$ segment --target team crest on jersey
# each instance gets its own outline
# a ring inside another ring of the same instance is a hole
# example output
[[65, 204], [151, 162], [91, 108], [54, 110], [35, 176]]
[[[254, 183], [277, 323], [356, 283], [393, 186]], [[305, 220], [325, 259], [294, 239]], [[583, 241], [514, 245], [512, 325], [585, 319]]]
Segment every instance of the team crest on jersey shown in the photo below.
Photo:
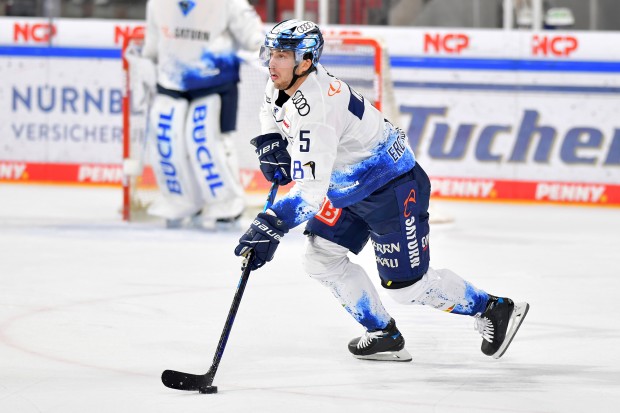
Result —
[[196, 4], [194, 1], [190, 0], [183, 0], [178, 3], [184, 16], [187, 16], [195, 6]]
[[331, 83], [330, 83], [328, 91], [328, 96], [333, 96], [341, 92], [341, 82], [338, 80], [336, 80]]

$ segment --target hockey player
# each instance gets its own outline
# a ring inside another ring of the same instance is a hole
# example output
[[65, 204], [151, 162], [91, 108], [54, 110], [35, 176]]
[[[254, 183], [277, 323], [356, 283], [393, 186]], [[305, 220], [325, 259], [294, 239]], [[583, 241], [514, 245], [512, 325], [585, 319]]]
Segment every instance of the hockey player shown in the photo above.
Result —
[[529, 309], [528, 303], [515, 303], [509, 298], [490, 295], [449, 270], [429, 267], [429, 213], [430, 181], [409, 146], [405, 133], [383, 118], [381, 113], [345, 82], [329, 74], [319, 62], [324, 40], [317, 25], [310, 21], [288, 20], [278, 24], [268, 33], [261, 51], [261, 59], [269, 69], [271, 80], [267, 85], [265, 101], [260, 115], [262, 134], [252, 140], [259, 158], [261, 170], [268, 180], [285, 184], [295, 181], [291, 189], [266, 212], [258, 214], [248, 230], [240, 239], [234, 254], [243, 256], [253, 250], [249, 266], [256, 270], [272, 259], [282, 237], [292, 228], [307, 221], [305, 232], [308, 236], [303, 264], [305, 271], [329, 289], [366, 332], [349, 343], [349, 350], [356, 357], [364, 359], [410, 361], [411, 357], [404, 346], [405, 342], [364, 269], [348, 260], [348, 252], [359, 253], [370, 238], [373, 246], [381, 285], [400, 303], [425, 305], [447, 312], [475, 317], [475, 324], [483, 339], [481, 349], [484, 354], [498, 358], [504, 354]]
[[236, 127], [240, 60], [237, 54], [238, 47], [258, 53], [264, 37], [260, 19], [247, 0], [176, 1], [168, 0], [149, 0], [147, 4], [147, 23], [142, 56], [155, 62], [157, 71], [157, 91], [149, 115], [148, 137], [154, 156], [152, 164], [164, 201], [151, 207], [148, 212], [176, 222], [187, 217], [198, 217], [206, 222], [236, 220], [244, 210], [243, 190], [240, 184], [236, 153], [229, 135]]

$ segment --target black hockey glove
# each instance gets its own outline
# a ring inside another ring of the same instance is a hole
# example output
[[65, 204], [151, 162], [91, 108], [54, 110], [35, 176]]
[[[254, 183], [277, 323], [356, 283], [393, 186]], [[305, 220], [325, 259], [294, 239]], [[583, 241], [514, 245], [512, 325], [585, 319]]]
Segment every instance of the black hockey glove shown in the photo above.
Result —
[[255, 151], [258, 156], [260, 163], [260, 169], [267, 180], [271, 182], [276, 182], [280, 185], [286, 185], [292, 181], [290, 174], [291, 166], [291, 158], [287, 150], [288, 141], [282, 137], [279, 133], [269, 133], [257, 137], [251, 140], [251, 144], [256, 147]]
[[247, 231], [239, 240], [239, 244], [235, 249], [235, 255], [240, 256], [244, 256], [252, 250], [255, 250], [252, 259], [249, 263], [251, 269], [255, 270], [263, 266], [266, 262], [271, 261], [283, 235], [288, 232], [288, 226], [281, 220], [275, 216], [264, 213], [259, 213]]

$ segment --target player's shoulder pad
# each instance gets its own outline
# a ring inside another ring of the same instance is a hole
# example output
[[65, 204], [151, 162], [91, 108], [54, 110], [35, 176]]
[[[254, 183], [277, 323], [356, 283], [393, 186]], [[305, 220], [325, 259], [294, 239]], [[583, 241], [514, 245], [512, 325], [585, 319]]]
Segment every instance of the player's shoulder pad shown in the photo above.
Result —
[[322, 98], [328, 106], [332, 106], [336, 100], [349, 100], [349, 87], [345, 82], [330, 74], [320, 65], [317, 71], [317, 76], [320, 85]]
[[[290, 101], [295, 108], [298, 115], [303, 118], [315, 118], [318, 116], [322, 118], [326, 113], [330, 111], [331, 103], [327, 97], [332, 95], [330, 91], [332, 87], [330, 83], [337, 78], [320, 73], [312, 73], [310, 78], [291, 96]], [[346, 86], [343, 82], [339, 82], [333, 86], [336, 88]], [[337, 94], [342, 89], [335, 89]]]

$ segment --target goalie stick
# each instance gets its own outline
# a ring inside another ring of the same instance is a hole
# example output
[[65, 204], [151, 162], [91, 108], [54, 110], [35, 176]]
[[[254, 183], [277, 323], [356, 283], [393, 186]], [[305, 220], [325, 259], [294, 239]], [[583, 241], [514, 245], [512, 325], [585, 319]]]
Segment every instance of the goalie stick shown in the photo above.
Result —
[[[161, 378], [162, 382], [165, 386], [173, 389], [189, 391], [199, 391], [200, 393], [207, 394], [217, 393], [217, 386], [213, 386], [212, 384], [224, 351], [243, 294], [250, 275], [251, 269], [248, 265], [253, 255], [253, 251], [251, 250], [244, 259], [242, 265], [242, 274], [217, 347], [212, 364], [206, 374], [198, 375], [171, 370], [165, 370], [162, 374]], [[278, 185], [275, 181], [271, 187], [263, 211], [264, 213], [273, 203], [278, 189]]]

